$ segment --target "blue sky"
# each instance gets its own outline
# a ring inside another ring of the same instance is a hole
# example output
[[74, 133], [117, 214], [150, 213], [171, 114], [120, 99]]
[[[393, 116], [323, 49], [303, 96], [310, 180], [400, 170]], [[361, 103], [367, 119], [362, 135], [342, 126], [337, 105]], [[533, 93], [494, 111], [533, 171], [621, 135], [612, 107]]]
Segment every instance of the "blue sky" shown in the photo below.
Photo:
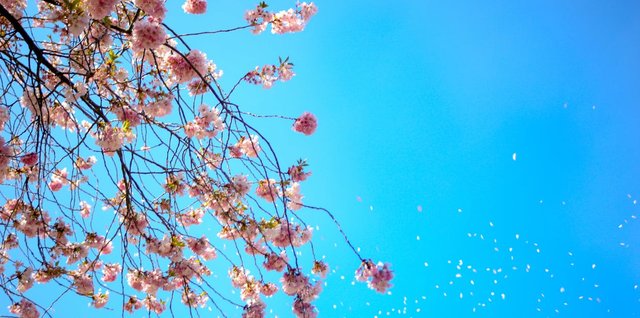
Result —
[[[307, 110], [318, 115], [319, 129], [312, 137], [292, 133], [288, 122], [266, 120], [257, 122], [267, 133], [285, 163], [307, 158], [314, 175], [302, 185], [306, 203], [326, 207], [340, 220], [351, 241], [368, 257], [391, 263], [396, 275], [390, 295], [379, 295], [360, 284], [351, 285], [358, 263], [327, 216], [311, 210], [302, 212], [310, 224], [318, 224], [315, 249], [334, 269], [317, 304], [321, 317], [640, 317], [640, 255], [640, 221], [632, 217], [638, 215], [640, 136], [640, 4], [632, 1], [540, 1], [528, 4], [509, 1], [318, 1], [319, 12], [302, 34], [254, 35], [247, 31], [190, 38], [191, 47], [201, 49], [226, 73], [220, 81], [227, 90], [252, 67], [277, 62], [278, 56], [289, 56], [297, 74], [291, 82], [277, 84], [270, 90], [243, 85], [232, 99], [250, 112], [296, 116]], [[172, 2], [167, 22], [182, 32], [213, 30], [242, 25], [243, 12], [255, 4], [250, 2], [209, 2], [209, 13], [200, 17], [182, 15], [179, 2]], [[290, 317], [289, 303], [279, 303], [276, 297], [273, 316]], [[77, 310], [75, 301], [62, 301], [58, 313]], [[269, 3], [274, 10], [289, 8], [294, 2], [278, 0]], [[92, 314], [114, 315], [114, 311], [87, 311]]]

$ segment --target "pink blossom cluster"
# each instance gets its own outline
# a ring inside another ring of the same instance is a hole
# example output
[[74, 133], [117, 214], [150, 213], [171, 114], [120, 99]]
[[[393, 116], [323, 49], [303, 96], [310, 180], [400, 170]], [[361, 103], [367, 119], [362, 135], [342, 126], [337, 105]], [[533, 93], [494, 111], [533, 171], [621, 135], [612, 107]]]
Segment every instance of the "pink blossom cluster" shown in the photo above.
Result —
[[361, 265], [356, 271], [356, 276], [355, 274], [357, 280], [363, 282], [368, 281], [368, 287], [378, 292], [383, 293], [387, 291], [391, 286], [390, 282], [393, 277], [393, 273], [390, 269], [390, 265], [385, 263], [385, 264], [379, 262], [376, 266], [371, 260], [364, 260]]
[[134, 25], [131, 42], [132, 42], [132, 49], [134, 53], [141, 53], [147, 49], [158, 49], [161, 45], [165, 43], [167, 35], [165, 29], [160, 23], [160, 21], [153, 18], [148, 18], [146, 19], [137, 21]]
[[163, 313], [166, 309], [166, 305], [165, 305], [164, 301], [159, 300], [153, 295], [147, 295], [147, 296], [142, 302], [143, 306], [150, 312], [155, 312], [153, 313], [159, 314]]
[[152, 271], [144, 271], [136, 269], [129, 269], [129, 270], [126, 276], [128, 285], [134, 289], [145, 293], [151, 295], [155, 296], [158, 290], [161, 289], [173, 290], [169, 284], [168, 279], [164, 277], [162, 273], [159, 269], [155, 269]]
[[184, 304], [191, 307], [200, 307], [204, 308], [209, 300], [208, 296], [204, 293], [196, 294], [192, 289], [188, 288], [184, 288], [181, 299], [183, 304]]
[[261, 85], [267, 89], [272, 87], [274, 83], [279, 80], [283, 82], [290, 80], [295, 74], [293, 71], [293, 63], [288, 62], [288, 58], [283, 61], [282, 60], [279, 66], [269, 64], [265, 65], [261, 68], [257, 66], [255, 69], [249, 72], [244, 76], [244, 80], [249, 83], [257, 85]]
[[260, 301], [254, 301], [247, 303], [244, 308], [242, 316], [242, 318], [262, 318], [265, 316], [265, 312], [266, 306], [264, 302]]
[[325, 262], [315, 260], [312, 269], [312, 273], [318, 275], [323, 278], [325, 278], [329, 268], [327, 264]]
[[118, 0], [86, 0], [85, 3], [87, 7], [87, 11], [93, 19], [99, 20], [111, 14], [111, 13], [115, 8], [115, 6]]
[[68, 173], [66, 168], [62, 168], [64, 169], [57, 169], [52, 173], [50, 177], [51, 181], [49, 182], [48, 186], [51, 190], [55, 192], [60, 190], [64, 185], [68, 185], [69, 184]]
[[99, 293], [92, 295], [92, 306], [99, 309], [99, 308], [103, 308], [107, 303], [109, 299], [109, 291], [107, 291], [103, 293]]
[[195, 209], [191, 208], [187, 212], [181, 213], [176, 213], [176, 219], [179, 224], [185, 227], [188, 227], [192, 225], [197, 225], [202, 223], [205, 212], [204, 208], [199, 208]]
[[144, 108], [145, 113], [153, 117], [162, 117], [167, 115], [171, 113], [172, 109], [172, 105], [173, 95], [169, 95], [165, 96], [161, 96], [152, 102], [148, 103]]
[[130, 212], [121, 213], [121, 221], [129, 235], [138, 236], [142, 235], [149, 224], [148, 220], [144, 214], [135, 212], [131, 213]]
[[43, 238], [48, 229], [51, 218], [47, 212], [26, 204], [21, 200], [9, 199], [0, 210], [0, 219], [12, 222], [16, 230], [20, 231], [28, 237], [34, 237], [38, 235]]
[[269, 202], [274, 202], [276, 198], [277, 198], [282, 194], [277, 184], [276, 180], [272, 179], [259, 180], [256, 190], [256, 194], [260, 197]]
[[285, 273], [281, 279], [282, 287], [284, 293], [291, 296], [296, 296], [293, 307], [293, 311], [296, 317], [317, 317], [317, 312], [311, 302], [316, 299], [322, 290], [322, 286], [319, 281], [314, 284], [312, 284], [309, 278], [303, 274], [297, 269], [291, 269]]
[[207, 8], [207, 4], [206, 0], [186, 0], [182, 7], [182, 8], [186, 13], [193, 14], [203, 14], [205, 13]]
[[165, 183], [163, 185], [165, 192], [171, 195], [176, 195], [180, 196], [184, 195], [184, 191], [186, 190], [186, 184], [184, 181], [184, 173], [181, 172], [177, 174], [170, 173], [165, 179]]
[[304, 196], [300, 193], [300, 189], [299, 184], [300, 183], [294, 182], [285, 190], [285, 196], [287, 199], [287, 208], [288, 208], [295, 211], [298, 210], [303, 207], [302, 199]]
[[306, 25], [309, 21], [317, 12], [317, 8], [313, 2], [309, 3], [304, 2], [297, 4], [295, 9], [284, 10], [276, 13], [273, 13], [265, 10], [267, 6], [263, 3], [259, 4], [255, 10], [248, 10], [245, 14], [245, 20], [254, 27], [252, 31], [254, 34], [258, 34], [266, 30], [269, 23], [272, 23], [272, 33], [279, 34], [298, 32], [303, 31]]
[[128, 301], [124, 304], [124, 310], [130, 313], [132, 313], [137, 310], [143, 307], [143, 302], [139, 301], [136, 296], [131, 296]]
[[73, 107], [65, 102], [60, 103], [56, 103], [52, 107], [42, 99], [39, 94], [35, 92], [32, 88], [26, 88], [24, 91], [20, 101], [21, 106], [27, 108], [31, 113], [31, 120], [34, 121], [37, 119], [42, 123], [46, 125], [59, 126], [72, 132], [74, 131], [77, 125], [76, 121], [73, 115], [74, 112]]
[[299, 160], [297, 164], [292, 166], [288, 168], [287, 173], [288, 173], [291, 180], [291, 181], [296, 182], [301, 182], [306, 180], [311, 174], [311, 172], [305, 172], [303, 169], [309, 165], [303, 160]]
[[174, 80], [178, 83], [185, 83], [197, 77], [207, 75], [208, 67], [208, 63], [206, 55], [198, 50], [192, 50], [185, 55], [177, 54], [177, 53], [169, 55], [165, 58], [165, 62]]
[[204, 138], [214, 138], [217, 134], [225, 129], [225, 125], [219, 115], [220, 114], [219, 110], [214, 107], [209, 107], [203, 103], [199, 108], [199, 115], [194, 118], [195, 119], [184, 126], [184, 131], [187, 136], [191, 138], [203, 139]]
[[122, 268], [120, 264], [116, 263], [113, 263], [109, 264], [105, 264], [102, 269], [102, 281], [107, 282], [111, 282], [115, 281]]
[[199, 260], [195, 257], [191, 257], [188, 259], [182, 259], [178, 261], [175, 261], [170, 264], [169, 271], [175, 278], [169, 283], [176, 287], [183, 286], [184, 283], [189, 281], [195, 279], [200, 282], [202, 281], [202, 277], [211, 275], [211, 271]]
[[109, 254], [113, 251], [113, 246], [112, 242], [107, 240], [104, 236], [91, 232], [87, 233], [85, 238], [84, 245], [97, 250], [100, 254]]
[[147, 254], [153, 253], [168, 259], [175, 262], [182, 260], [183, 256], [183, 249], [186, 245], [184, 241], [181, 237], [173, 235], [164, 235], [161, 241], [154, 237], [150, 237], [146, 239], [147, 246], [146, 250]]
[[100, 147], [105, 154], [112, 157], [114, 153], [121, 148], [126, 141], [131, 141], [135, 136], [131, 130], [126, 130], [122, 128], [118, 127], [114, 127], [109, 124], [105, 124], [103, 128], [99, 129], [97, 133], [92, 133], [95, 139], [95, 143]]
[[89, 275], [80, 273], [80, 271], [75, 271], [70, 274], [73, 280], [73, 284], [78, 294], [82, 295], [91, 296], [94, 292], [93, 278]]
[[265, 240], [278, 247], [286, 247], [291, 246], [298, 247], [307, 243], [312, 238], [312, 227], [306, 227], [284, 221], [285, 222], [279, 222], [273, 226], [263, 228], [262, 231]]
[[20, 161], [27, 166], [33, 166], [37, 164], [38, 160], [38, 154], [34, 152], [32, 152], [25, 155], [20, 158]]
[[212, 246], [208, 239], [203, 235], [200, 239], [188, 238], [187, 240], [187, 244], [190, 249], [197, 255], [201, 257], [205, 260], [211, 260], [217, 257], [216, 250]]
[[151, 16], [159, 21], [164, 20], [167, 10], [165, 5], [164, 0], [135, 0], [134, 3], [137, 7], [144, 11], [146, 14]]
[[20, 302], [12, 304], [9, 308], [9, 312], [16, 315], [20, 318], [39, 318], [40, 314], [35, 305], [31, 302], [23, 298]]
[[257, 5], [256, 10], [249, 10], [246, 12], [244, 17], [247, 22], [254, 27], [251, 31], [255, 34], [258, 34], [266, 30], [267, 26], [273, 19], [274, 14], [266, 10], [267, 5], [263, 3]]
[[120, 122], [125, 123], [131, 128], [135, 127], [141, 124], [142, 118], [139, 111], [129, 106], [117, 106], [111, 108], [112, 113], [114, 113]]
[[212, 169], [214, 169], [219, 168], [222, 162], [222, 155], [220, 154], [214, 153], [211, 151], [205, 149], [201, 149], [197, 154], [198, 158], [202, 161], [207, 168]]
[[17, 290], [22, 293], [23, 293], [32, 287], [35, 281], [34, 279], [33, 268], [29, 267], [22, 272], [18, 271], [16, 272], [16, 276], [18, 279], [18, 283]]
[[55, 248], [58, 252], [62, 252], [64, 255], [64, 251], [68, 244], [68, 240], [67, 236], [74, 234], [69, 224], [65, 223], [63, 219], [59, 217], [52, 227], [50, 232], [50, 236], [55, 242], [57, 244]]
[[8, 144], [6, 144], [4, 139], [1, 135], [0, 138], [0, 182], [4, 180], [4, 176], [6, 175], [13, 152], [11, 148]]
[[229, 151], [231, 156], [235, 158], [239, 158], [245, 155], [248, 157], [257, 157], [259, 152], [263, 150], [262, 149], [259, 144], [258, 136], [252, 135], [249, 137], [241, 136], [237, 143], [233, 146], [229, 146]]
[[4, 130], [5, 124], [9, 121], [10, 117], [10, 115], [9, 108], [7, 107], [2, 106], [1, 108], [0, 106], [0, 131]]
[[91, 205], [90, 205], [85, 201], [80, 201], [79, 206], [80, 204], [80, 213], [83, 218], [87, 218], [90, 216], [91, 210]]
[[264, 304], [260, 298], [260, 293], [266, 297], [271, 297], [277, 292], [278, 288], [272, 283], [262, 283], [254, 279], [249, 273], [249, 271], [240, 267], [234, 266], [229, 270], [228, 274], [231, 279], [232, 284], [235, 288], [239, 288], [241, 292], [241, 299], [247, 303], [242, 317], [264, 317]]
[[265, 255], [265, 260], [263, 266], [266, 270], [282, 272], [288, 265], [287, 262], [288, 260], [285, 251], [281, 251], [280, 255], [271, 252]]
[[236, 195], [240, 197], [244, 197], [249, 191], [251, 187], [251, 184], [250, 184], [246, 175], [237, 175], [232, 177], [230, 185], [232, 190], [229, 191], [232, 192], [236, 194]]
[[278, 287], [273, 283], [264, 283], [260, 288], [260, 292], [266, 297], [270, 297], [274, 295], [278, 290]]
[[1, 5], [12, 15], [18, 19], [22, 18], [23, 14], [23, 12], [27, 6], [27, 1], [25, 0], [0, 0], [0, 5]]
[[310, 135], [314, 133], [317, 128], [317, 120], [314, 114], [308, 112], [304, 112], [301, 116], [296, 119], [293, 125], [293, 130], [302, 133], [306, 135]]
[[77, 168], [83, 170], [91, 169], [93, 165], [97, 162], [97, 160], [95, 156], [90, 156], [86, 159], [79, 157], [77, 158], [75, 163]]

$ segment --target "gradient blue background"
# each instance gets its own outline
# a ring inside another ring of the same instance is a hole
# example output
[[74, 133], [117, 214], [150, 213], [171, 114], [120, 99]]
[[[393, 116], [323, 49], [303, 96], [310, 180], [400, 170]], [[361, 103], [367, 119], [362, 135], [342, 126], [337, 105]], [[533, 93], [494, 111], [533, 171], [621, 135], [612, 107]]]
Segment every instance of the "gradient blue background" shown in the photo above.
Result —
[[[234, 95], [233, 100], [254, 113], [296, 115], [309, 110], [319, 117], [319, 129], [311, 138], [292, 133], [288, 122], [263, 120], [257, 125], [267, 130], [284, 163], [307, 158], [314, 175], [302, 185], [306, 203], [331, 209], [363, 256], [392, 263], [396, 276], [390, 295], [379, 295], [360, 284], [351, 285], [358, 264], [329, 218], [316, 211], [302, 211], [302, 215], [321, 229], [316, 232], [316, 254], [325, 255], [333, 271], [320, 299], [316, 301], [321, 317], [640, 317], [640, 256], [640, 221], [632, 217], [638, 214], [640, 164], [640, 3], [636, 1], [446, 1], [318, 1], [319, 12], [303, 33], [279, 36], [270, 34], [254, 35], [247, 31], [190, 38], [191, 47], [201, 49], [226, 72], [221, 81], [227, 90], [250, 69], [289, 55], [298, 75], [290, 82], [277, 84], [270, 90], [244, 85]], [[254, 2], [210, 1], [208, 14], [196, 17], [182, 15], [179, 1], [172, 1], [167, 22], [181, 32], [213, 30], [243, 25], [242, 15]], [[87, 307], [69, 295], [56, 311], [61, 314]], [[272, 304], [275, 317], [291, 317], [290, 303]], [[269, 1], [273, 10], [289, 8], [293, 1]], [[87, 315], [120, 315], [120, 310], [87, 311]]]

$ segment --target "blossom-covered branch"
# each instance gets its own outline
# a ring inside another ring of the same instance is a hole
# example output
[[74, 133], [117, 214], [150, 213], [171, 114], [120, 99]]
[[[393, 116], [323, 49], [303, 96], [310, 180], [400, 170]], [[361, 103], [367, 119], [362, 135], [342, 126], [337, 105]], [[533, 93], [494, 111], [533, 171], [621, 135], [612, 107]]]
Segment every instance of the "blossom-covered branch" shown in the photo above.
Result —
[[[296, 132], [311, 136], [319, 125], [316, 116], [306, 111], [296, 118], [253, 115], [232, 102], [234, 89], [225, 92], [220, 81], [224, 74], [203, 50], [191, 47], [163, 21], [169, 13], [163, 0], [40, 0], [35, 7], [28, 7], [26, 1], [0, 0], [0, 180], [0, 271], [1, 289], [11, 302], [10, 313], [27, 318], [53, 315], [52, 308], [60, 297], [70, 293], [85, 298], [94, 308], [117, 307], [122, 313], [143, 310], [161, 315], [176, 295], [191, 313], [201, 307], [213, 306], [226, 318], [225, 304], [242, 308], [244, 317], [264, 317], [266, 305], [264, 299], [280, 291], [292, 298], [292, 311], [299, 317], [315, 317], [318, 312], [312, 303], [318, 296], [329, 266], [313, 252], [312, 243], [313, 229], [298, 212], [307, 206], [303, 203], [302, 184], [310, 175], [306, 161], [282, 164], [265, 131], [256, 130], [254, 121], [260, 118], [281, 118]], [[258, 34], [270, 24], [274, 34], [302, 31], [317, 10], [313, 3], [297, 3], [295, 8], [271, 13], [264, 2], [244, 14], [247, 25], [225, 30], [229, 32], [252, 28]], [[236, 85], [244, 81], [268, 88], [276, 81], [288, 81], [294, 76], [292, 63], [287, 59], [249, 71]], [[387, 291], [392, 275], [387, 265], [375, 265], [352, 249], [362, 264], [357, 276], [379, 292]], [[57, 285], [61, 294], [49, 299], [29, 295], [35, 283]], [[185, 14], [203, 14], [209, 9], [206, 0], [187, 0], [182, 7]], [[227, 264], [227, 284], [213, 278], [211, 267]], [[309, 247], [313, 258], [310, 264], [302, 264], [297, 251]], [[227, 297], [223, 291], [230, 285], [240, 290], [240, 300]], [[218, 233], [211, 237], [203, 223]], [[225, 241], [235, 249], [230, 253], [225, 250]], [[278, 279], [266, 272], [278, 272]]]

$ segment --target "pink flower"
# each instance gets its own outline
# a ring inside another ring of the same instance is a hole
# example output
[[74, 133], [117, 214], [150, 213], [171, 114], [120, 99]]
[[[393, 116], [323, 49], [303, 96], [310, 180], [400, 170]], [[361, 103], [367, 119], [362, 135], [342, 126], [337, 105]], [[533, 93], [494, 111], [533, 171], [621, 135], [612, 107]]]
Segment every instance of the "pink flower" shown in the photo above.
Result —
[[203, 14], [205, 13], [207, 8], [207, 4], [206, 0], [186, 0], [182, 7], [185, 12], [191, 14]]
[[22, 272], [17, 272], [17, 275], [16, 275], [19, 279], [17, 290], [22, 293], [26, 291], [32, 287], [35, 281], [34, 279], [33, 270], [30, 266], [29, 268]]
[[91, 156], [86, 159], [84, 159], [80, 157], [78, 157], [76, 161], [76, 165], [79, 169], [84, 170], [90, 169], [97, 161], [96, 157], [95, 156]]
[[196, 239], [190, 238], [187, 239], [187, 244], [192, 251], [196, 254], [203, 258], [203, 259], [208, 260], [214, 259], [217, 255], [215, 249], [211, 245], [208, 239], [203, 235], [200, 239]]
[[309, 279], [298, 270], [296, 269], [291, 269], [286, 272], [280, 280], [282, 284], [283, 292], [286, 294], [291, 296], [296, 294], [300, 291], [309, 283]]
[[179, 83], [186, 83], [199, 75], [203, 76], [207, 74], [208, 66], [206, 55], [198, 50], [192, 50], [184, 56], [178, 54], [174, 54], [167, 56], [166, 61], [168, 67], [174, 79]]
[[87, 0], [85, 3], [87, 7], [87, 11], [93, 19], [99, 20], [111, 14], [111, 12], [115, 9], [115, 5], [118, 0]]
[[117, 263], [112, 263], [114, 264], [105, 264], [102, 270], [103, 278], [102, 276], [102, 281], [107, 282], [114, 282], [117, 277], [117, 276], [121, 271], [121, 265]]
[[94, 292], [92, 277], [88, 275], [84, 274], [86, 275], [82, 275], [74, 276], [74, 281], [73, 285], [75, 286], [78, 293], [82, 295], [92, 295]]
[[370, 288], [375, 290], [378, 292], [383, 293], [391, 287], [390, 281], [394, 277], [393, 272], [389, 269], [389, 264], [385, 264], [379, 263], [376, 269], [377, 269], [373, 275], [371, 280], [368, 285]]
[[293, 182], [300, 182], [306, 180], [311, 174], [311, 172], [304, 172], [304, 167], [308, 166], [307, 165], [305, 161], [301, 160], [300, 160], [297, 165], [291, 166], [290, 169], [289, 167], [287, 172]]
[[118, 127], [113, 127], [110, 125], [108, 125], [103, 128], [99, 130], [95, 136], [96, 138], [95, 143], [100, 147], [101, 147], [105, 154], [112, 157], [116, 150], [120, 149], [124, 143], [126, 138], [130, 137], [130, 134], [128, 134]]
[[9, 108], [7, 107], [0, 107], [0, 130], [3, 130], [6, 122], [8, 122], [10, 117]]
[[311, 304], [300, 299], [296, 299], [294, 302], [293, 307], [293, 311], [297, 318], [316, 318], [318, 313], [315, 309], [315, 306]]
[[156, 297], [152, 295], [148, 295], [147, 298], [146, 298], [142, 301], [144, 305], [148, 310], [156, 313], [157, 314], [161, 314], [166, 308], [164, 302], [162, 302], [156, 299]]
[[130, 313], [141, 308], [143, 306], [142, 302], [138, 300], [135, 296], [131, 296], [125, 305], [124, 306], [124, 310], [128, 311]]
[[135, 4], [138, 8], [142, 9], [145, 13], [161, 21], [163, 20], [166, 14], [166, 8], [163, 0], [135, 0]]
[[107, 303], [109, 299], [109, 291], [104, 292], [106, 293], [102, 293], [94, 294], [92, 297], [93, 300], [92, 305], [96, 308], [103, 308]]
[[205, 212], [203, 208], [194, 209], [192, 208], [187, 212], [175, 215], [179, 224], [186, 227], [193, 225], [201, 224], [202, 223]]
[[65, 185], [69, 184], [69, 180], [67, 179], [68, 173], [65, 167], [61, 170], [57, 169], [52, 173], [50, 182], [48, 185], [51, 190], [55, 192], [60, 190], [61, 189], [63, 185]]
[[246, 12], [244, 17], [247, 22], [254, 27], [251, 33], [258, 34], [266, 30], [267, 26], [273, 19], [273, 14], [265, 10], [266, 6], [267, 5], [259, 4], [255, 10], [249, 10]]
[[278, 290], [277, 286], [273, 283], [265, 283], [267, 284], [263, 284], [260, 288], [260, 292], [266, 297], [270, 297], [274, 295], [277, 291]]
[[132, 50], [136, 53], [140, 53], [146, 49], [156, 49], [166, 42], [166, 33], [162, 25], [157, 20], [150, 18], [139, 21], [134, 24], [132, 40]]
[[203, 308], [205, 307], [208, 300], [209, 299], [207, 295], [203, 293], [201, 294], [197, 294], [193, 292], [194, 291], [189, 288], [185, 288], [182, 295], [182, 303], [186, 305], [194, 308], [199, 306]]
[[264, 268], [267, 270], [272, 271], [276, 271], [280, 272], [284, 270], [286, 268], [287, 264], [287, 257], [285, 251], [283, 251], [278, 255], [274, 253], [270, 253], [266, 254], [266, 258], [263, 264]]
[[253, 300], [249, 302], [248, 302], [244, 309], [242, 316], [242, 318], [263, 318], [265, 315], [264, 310], [265, 312], [266, 305], [260, 300]]
[[21, 158], [21, 162], [26, 165], [28, 166], [32, 166], [36, 164], [38, 161], [38, 154], [33, 152], [28, 154], [27, 154]]
[[308, 112], [304, 112], [294, 123], [293, 128], [296, 132], [302, 133], [306, 135], [310, 135], [314, 133], [317, 127], [317, 121], [316, 116]]
[[19, 303], [16, 303], [10, 306], [9, 307], [9, 312], [17, 315], [21, 318], [39, 318], [40, 314], [37, 309], [35, 305], [26, 299], [22, 299]]
[[55, 192], [60, 190], [62, 187], [62, 182], [58, 181], [51, 181], [48, 185], [48, 186], [51, 190]]
[[252, 134], [249, 138], [242, 136], [235, 146], [239, 148], [242, 153], [249, 157], [257, 157], [259, 152], [262, 150], [259, 144], [258, 136]]
[[320, 276], [323, 278], [325, 278], [328, 271], [328, 266], [325, 262], [321, 261], [314, 261], [314, 264], [312, 269], [312, 273]]
[[256, 189], [256, 194], [265, 200], [269, 202], [274, 202], [279, 195], [279, 191], [276, 185], [276, 181], [273, 179], [266, 180], [260, 180]]
[[87, 218], [90, 216], [91, 210], [91, 205], [90, 205], [85, 201], [81, 201], [80, 204], [80, 213], [83, 218]]
[[164, 96], [156, 99], [155, 101], [148, 104], [146, 106], [144, 109], [147, 114], [154, 117], [162, 117], [167, 115], [171, 113], [172, 109], [172, 105], [173, 95], [167, 95], [169, 96]]
[[368, 281], [368, 287], [382, 293], [386, 292], [392, 285], [390, 283], [391, 279], [394, 277], [393, 273], [390, 269], [390, 265], [381, 263], [379, 262], [376, 266], [371, 260], [364, 260], [361, 265], [356, 272], [356, 279], [359, 281]]
[[295, 74], [293, 71], [293, 64], [289, 63], [285, 60], [280, 66], [278, 69], [279, 76], [279, 80], [284, 82], [290, 80]]
[[285, 195], [288, 200], [287, 205], [288, 208], [295, 211], [295, 210], [299, 210], [303, 205], [302, 200], [303, 196], [300, 192], [299, 185], [299, 183], [295, 182], [285, 190]]

